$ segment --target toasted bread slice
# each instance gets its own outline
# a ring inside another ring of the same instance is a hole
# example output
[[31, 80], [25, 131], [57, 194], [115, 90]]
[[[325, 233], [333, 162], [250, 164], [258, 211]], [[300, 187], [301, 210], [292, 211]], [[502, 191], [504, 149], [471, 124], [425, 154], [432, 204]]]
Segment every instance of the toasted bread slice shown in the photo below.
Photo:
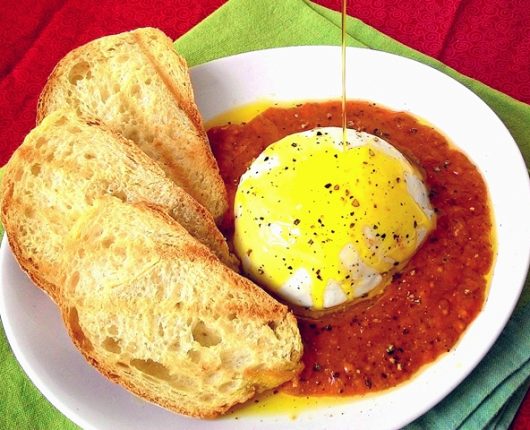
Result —
[[59, 304], [71, 337], [86, 359], [108, 378], [124, 386], [137, 395], [178, 413], [199, 417], [214, 417], [227, 411], [231, 406], [247, 400], [255, 394], [274, 387], [293, 378], [301, 368], [302, 343], [295, 319], [285, 306], [280, 304], [251, 282], [222, 265], [212, 253], [158, 207], [142, 203], [131, 205], [110, 196], [99, 201], [77, 221], [65, 243], [62, 285]]
[[13, 250], [19, 262], [37, 284], [54, 297], [56, 266], [63, 252], [63, 240], [74, 223], [98, 197], [109, 194], [131, 202], [143, 201], [159, 205], [194, 236], [208, 247], [227, 265], [237, 268], [237, 260], [229, 253], [226, 241], [217, 228], [209, 212], [166, 176], [160, 167], [130, 141], [101, 127], [94, 122], [85, 122], [72, 112], [57, 111], [48, 117], [28, 135], [7, 164], [2, 183], [1, 208], [1, 217]]
[[135, 142], [145, 153], [158, 162], [171, 179], [183, 188], [211, 212], [215, 219], [219, 220], [227, 209], [226, 190], [210, 148], [200, 115], [196, 106], [186, 63], [184, 59], [175, 52], [171, 41], [162, 31], [152, 28], [144, 28], [133, 31], [97, 39], [70, 52], [58, 64], [50, 76], [39, 100], [37, 116], [38, 122], [53, 111], [67, 106], [75, 110], [79, 115], [96, 118], [112, 130]]

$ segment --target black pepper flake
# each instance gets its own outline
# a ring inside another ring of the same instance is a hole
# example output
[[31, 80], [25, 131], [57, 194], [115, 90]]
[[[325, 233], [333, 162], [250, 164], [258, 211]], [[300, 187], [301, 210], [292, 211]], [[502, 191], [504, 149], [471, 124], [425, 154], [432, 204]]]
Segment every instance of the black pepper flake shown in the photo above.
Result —
[[333, 185], [331, 183], [327, 183], [324, 187], [327, 189], [331, 187]]
[[294, 225], [299, 225], [300, 223], [300, 219], [295, 219], [294, 221]]
[[297, 147], [297, 143], [294, 142], [292, 143], [291, 144], [292, 147]]
[[322, 136], [322, 132], [321, 131], [317, 131], [316, 135], [318, 136]]

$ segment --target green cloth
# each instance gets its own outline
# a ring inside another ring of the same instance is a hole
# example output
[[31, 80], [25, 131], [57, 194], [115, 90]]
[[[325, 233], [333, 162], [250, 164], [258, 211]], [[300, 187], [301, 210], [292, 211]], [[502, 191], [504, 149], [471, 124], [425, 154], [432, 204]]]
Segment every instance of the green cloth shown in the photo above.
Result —
[[0, 430], [69, 430], [78, 428], [52, 406], [34, 386], [21, 369], [9, 348], [2, 325], [0, 325]]
[[[232, 54], [273, 47], [303, 45], [336, 45], [340, 43], [340, 14], [304, 0], [232, 0], [175, 42], [176, 49], [184, 55], [192, 66]], [[497, 342], [486, 357], [470, 376], [445, 399], [433, 409], [410, 425], [409, 429], [451, 429], [508, 428], [529, 385], [530, 365], [530, 284], [527, 278], [523, 295], [513, 316]], [[480, 96], [501, 118], [518, 144], [529, 167], [530, 159], [530, 107], [461, 74], [433, 59], [404, 46], [354, 18], [347, 18], [348, 45], [391, 52], [431, 65], [458, 80]], [[76, 428], [46, 401], [24, 375], [9, 349], [3, 330], [0, 329], [0, 376], [1, 380], [0, 429], [65, 429]]]

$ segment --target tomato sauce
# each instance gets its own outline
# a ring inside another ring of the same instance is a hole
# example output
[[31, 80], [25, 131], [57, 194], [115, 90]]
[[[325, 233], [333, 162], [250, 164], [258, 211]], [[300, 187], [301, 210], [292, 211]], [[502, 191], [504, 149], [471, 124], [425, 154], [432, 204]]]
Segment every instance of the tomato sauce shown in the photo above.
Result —
[[[437, 214], [437, 226], [408, 264], [379, 295], [353, 304], [341, 310], [313, 320], [299, 317], [298, 322], [304, 346], [304, 369], [297, 379], [281, 388], [292, 395], [351, 395], [372, 392], [392, 387], [408, 379], [423, 366], [451, 349], [483, 305], [494, 254], [491, 214], [486, 186], [479, 172], [465, 155], [452, 147], [444, 136], [431, 126], [406, 113], [393, 111], [369, 102], [350, 100], [347, 104], [348, 127], [374, 134], [388, 141], [424, 170], [426, 183], [429, 188], [431, 203]], [[341, 102], [310, 102], [290, 107], [272, 107], [247, 123], [226, 125], [210, 129], [208, 135], [223, 178], [227, 186], [231, 207], [240, 176], [265, 147], [286, 135], [322, 126], [341, 126]], [[233, 213], [227, 213], [222, 226], [224, 232], [229, 238], [233, 230]]]

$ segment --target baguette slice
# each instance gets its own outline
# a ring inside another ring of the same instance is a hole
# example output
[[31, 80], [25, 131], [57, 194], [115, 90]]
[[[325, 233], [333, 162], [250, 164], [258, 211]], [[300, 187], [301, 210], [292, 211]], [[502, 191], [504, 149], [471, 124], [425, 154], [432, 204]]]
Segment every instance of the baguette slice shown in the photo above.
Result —
[[159, 205], [194, 236], [212, 250], [227, 265], [237, 269], [237, 259], [229, 253], [226, 241], [217, 228], [209, 212], [166, 176], [162, 169], [130, 141], [101, 127], [95, 122], [84, 122], [72, 112], [56, 111], [29, 134], [7, 164], [2, 183], [1, 215], [10, 243], [20, 265], [38, 285], [55, 299], [55, 292], [57, 265], [63, 253], [63, 241], [74, 223], [98, 197], [109, 194], [130, 202], [143, 201]]
[[210, 148], [200, 115], [196, 106], [186, 63], [184, 59], [175, 52], [171, 41], [162, 31], [152, 28], [145, 28], [97, 39], [70, 52], [58, 64], [50, 76], [39, 100], [37, 118], [38, 122], [53, 111], [67, 106], [75, 110], [79, 115], [96, 118], [112, 130], [135, 142], [145, 153], [158, 162], [171, 179], [179, 185], [211, 212], [215, 219], [219, 220], [227, 209], [226, 190]]
[[103, 198], [80, 218], [66, 240], [59, 303], [65, 323], [74, 342], [87, 360], [106, 376], [139, 396], [178, 413], [199, 417], [214, 417], [227, 411], [231, 406], [247, 400], [255, 394], [274, 387], [293, 378], [301, 368], [302, 343], [295, 319], [285, 306], [280, 304], [251, 282], [222, 265], [212, 253], [188, 234], [186, 230], [156, 206], [142, 203], [131, 205], [108, 196]]

